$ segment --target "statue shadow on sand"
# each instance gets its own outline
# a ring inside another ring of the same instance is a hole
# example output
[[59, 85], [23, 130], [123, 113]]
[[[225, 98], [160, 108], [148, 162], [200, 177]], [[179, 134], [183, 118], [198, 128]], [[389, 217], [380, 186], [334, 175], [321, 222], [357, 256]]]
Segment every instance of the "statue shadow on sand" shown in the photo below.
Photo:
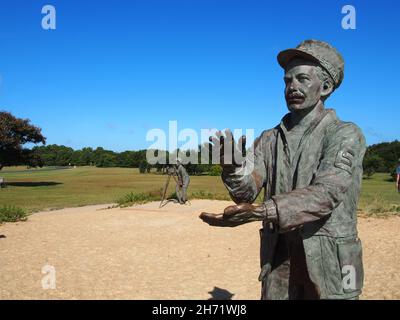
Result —
[[58, 182], [48, 181], [41, 181], [37, 182], [6, 182], [7, 187], [8, 186], [23, 187], [33, 187], [50, 186], [54, 186], [62, 184], [63, 183]]
[[224, 289], [216, 287], [214, 287], [212, 291], [208, 292], [211, 296], [212, 297], [207, 300], [231, 300], [234, 295], [234, 294]]
[[165, 206], [171, 202], [174, 203], [178, 203], [180, 202], [176, 199], [171, 199], [173, 198], [164, 200], [162, 204], [160, 204], [160, 208], [164, 207]]

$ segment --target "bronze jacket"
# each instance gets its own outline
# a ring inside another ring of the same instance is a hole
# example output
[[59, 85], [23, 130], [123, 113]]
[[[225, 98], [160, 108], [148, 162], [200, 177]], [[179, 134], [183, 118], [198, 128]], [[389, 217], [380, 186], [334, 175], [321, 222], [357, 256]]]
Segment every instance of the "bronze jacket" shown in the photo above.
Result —
[[[313, 121], [302, 137], [296, 153], [292, 158], [285, 138], [287, 114], [277, 127], [263, 132], [254, 142], [253, 158], [248, 157], [242, 166], [248, 166], [250, 160], [255, 167], [250, 174], [239, 175], [239, 167], [233, 172], [223, 172], [222, 178], [232, 198], [236, 203], [253, 202], [264, 188], [264, 200], [273, 199], [276, 205], [278, 214], [278, 223], [274, 225], [264, 222], [261, 232], [261, 267], [273, 265], [274, 249], [279, 233], [299, 228], [303, 243], [309, 277], [315, 285], [322, 299], [349, 298], [358, 296], [361, 292], [363, 281], [362, 248], [357, 233], [357, 206], [362, 176], [362, 162], [365, 151], [365, 139], [359, 128], [352, 123], [339, 121], [333, 109], [325, 109], [319, 117]], [[263, 277], [264, 284], [269, 286], [280, 285], [268, 282], [268, 272]], [[270, 293], [269, 299], [279, 298]]]
[[180, 184], [186, 187], [188, 186], [190, 182], [190, 178], [189, 175], [186, 170], [183, 166], [184, 165], [179, 165], [177, 171], [178, 180]]

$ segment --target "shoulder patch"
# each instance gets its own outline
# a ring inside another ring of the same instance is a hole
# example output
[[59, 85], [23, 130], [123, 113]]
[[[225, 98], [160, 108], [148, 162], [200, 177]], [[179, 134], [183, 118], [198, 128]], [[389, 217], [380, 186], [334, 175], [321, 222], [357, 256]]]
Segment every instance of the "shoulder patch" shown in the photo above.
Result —
[[334, 162], [335, 167], [339, 168], [349, 173], [350, 174], [352, 174], [352, 170], [354, 159], [355, 154], [354, 153], [350, 148], [343, 148], [341, 149], [340, 149], [336, 156], [335, 163]]

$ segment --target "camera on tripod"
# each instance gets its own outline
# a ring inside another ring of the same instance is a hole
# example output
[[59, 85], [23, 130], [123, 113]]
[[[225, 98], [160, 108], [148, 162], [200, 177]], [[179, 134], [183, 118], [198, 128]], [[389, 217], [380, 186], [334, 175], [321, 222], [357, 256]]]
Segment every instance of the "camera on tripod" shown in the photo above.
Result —
[[166, 173], [169, 175], [177, 175], [176, 168], [173, 166], [169, 166], [168, 168], [167, 166]]

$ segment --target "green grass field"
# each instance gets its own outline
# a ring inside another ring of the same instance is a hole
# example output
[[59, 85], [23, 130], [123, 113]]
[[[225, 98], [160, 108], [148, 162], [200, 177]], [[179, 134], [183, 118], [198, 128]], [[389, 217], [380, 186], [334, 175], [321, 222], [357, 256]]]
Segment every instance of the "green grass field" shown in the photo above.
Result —
[[[81, 167], [73, 169], [58, 169], [52, 168], [32, 169], [28, 170], [23, 167], [14, 167], [12, 168], [5, 168], [0, 172], [0, 176], [5, 178], [9, 186], [0, 190], [0, 205], [14, 205], [25, 209], [30, 212], [46, 209], [52, 209], [93, 204], [113, 203], [128, 193], [153, 192], [161, 192], [168, 176], [153, 173], [147, 174], [140, 174], [137, 169], [125, 168], [107, 168]], [[395, 188], [394, 182], [389, 182], [389, 174], [375, 174], [372, 178], [363, 180], [362, 192], [359, 206], [361, 210], [372, 213], [379, 213], [392, 211], [398, 213], [400, 206], [400, 196]], [[210, 176], [192, 176], [189, 188], [189, 196], [193, 193], [198, 195], [207, 194], [218, 195], [216, 197], [230, 199], [220, 177]], [[174, 190], [174, 184], [172, 179], [168, 191], [170, 195]]]
[[[138, 193], [143, 192], [161, 192], [168, 176], [153, 173], [147, 174], [140, 174], [138, 169], [126, 168], [109, 168], [81, 167], [74, 169], [53, 170], [48, 168], [26, 170], [22, 167], [16, 168], [4, 168], [0, 173], [7, 183], [7, 187], [0, 190], [0, 205], [7, 204], [21, 207], [30, 212], [45, 209], [52, 209], [93, 204], [113, 203], [126, 194], [130, 192]], [[188, 192], [190, 193], [203, 191], [207, 193], [211, 193], [228, 198], [228, 194], [219, 177], [205, 176], [192, 177]], [[171, 180], [168, 190], [168, 195], [175, 191], [175, 183]]]

